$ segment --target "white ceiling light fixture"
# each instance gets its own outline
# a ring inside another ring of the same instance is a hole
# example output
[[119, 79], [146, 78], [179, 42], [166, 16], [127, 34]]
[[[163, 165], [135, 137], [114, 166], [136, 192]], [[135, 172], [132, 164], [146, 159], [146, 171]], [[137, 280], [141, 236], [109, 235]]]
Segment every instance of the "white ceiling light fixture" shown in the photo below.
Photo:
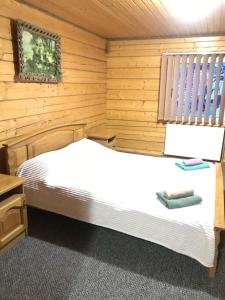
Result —
[[220, 5], [225, 1], [223, 0], [162, 0], [165, 6], [171, 14], [182, 21], [187, 22], [194, 22], [204, 18], [205, 17], [211, 13]]

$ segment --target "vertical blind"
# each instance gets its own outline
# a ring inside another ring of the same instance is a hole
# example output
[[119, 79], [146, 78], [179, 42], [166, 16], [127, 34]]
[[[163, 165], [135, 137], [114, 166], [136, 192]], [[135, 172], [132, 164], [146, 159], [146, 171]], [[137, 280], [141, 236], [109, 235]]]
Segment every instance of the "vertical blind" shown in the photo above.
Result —
[[197, 123], [209, 124], [216, 125], [214, 124], [224, 125], [225, 93], [225, 86], [224, 82], [225, 78], [224, 74], [225, 72], [224, 54], [219, 54], [213, 53], [211, 54], [163, 54], [161, 64], [160, 92], [159, 101], [158, 120], [175, 122], [180, 123]]

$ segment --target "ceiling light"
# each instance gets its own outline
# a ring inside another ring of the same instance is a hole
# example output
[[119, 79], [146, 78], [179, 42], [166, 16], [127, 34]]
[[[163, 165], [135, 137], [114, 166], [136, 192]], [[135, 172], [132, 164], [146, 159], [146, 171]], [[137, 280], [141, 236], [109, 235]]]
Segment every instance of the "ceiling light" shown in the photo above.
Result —
[[185, 22], [192, 22], [197, 21], [203, 18], [211, 13], [220, 5], [225, 1], [223, 0], [162, 0], [165, 6], [169, 11], [172, 14], [179, 19]]

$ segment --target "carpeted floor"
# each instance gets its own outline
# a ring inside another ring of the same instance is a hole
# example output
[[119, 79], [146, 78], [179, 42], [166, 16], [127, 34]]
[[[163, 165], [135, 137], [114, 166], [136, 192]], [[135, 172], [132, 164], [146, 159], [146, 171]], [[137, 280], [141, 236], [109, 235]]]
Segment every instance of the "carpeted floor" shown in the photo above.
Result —
[[118, 300], [123, 299], [135, 300], [142, 299], [165, 299], [169, 300], [196, 299], [225, 299], [225, 235], [222, 241], [222, 249], [219, 261], [219, 269], [216, 279], [210, 280], [207, 275], [207, 269], [192, 259], [176, 253], [158, 245], [120, 233], [107, 229], [87, 224], [57, 215], [37, 210], [29, 210], [29, 217], [30, 224], [29, 236], [5, 255], [0, 258], [0, 299], [19, 299], [23, 300], [30, 299], [34, 300], [39, 299], [45, 300], [50, 299], [89, 299], [93, 300], [110, 299]]

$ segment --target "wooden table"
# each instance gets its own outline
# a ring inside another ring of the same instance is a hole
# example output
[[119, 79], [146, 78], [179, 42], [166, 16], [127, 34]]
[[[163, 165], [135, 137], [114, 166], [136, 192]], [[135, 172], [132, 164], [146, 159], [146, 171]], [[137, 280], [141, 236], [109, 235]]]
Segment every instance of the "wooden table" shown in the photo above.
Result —
[[105, 127], [101, 126], [102, 127], [97, 127], [93, 128], [87, 132], [87, 137], [92, 140], [101, 144], [107, 147], [111, 148], [115, 147], [116, 137], [116, 135], [114, 131]]

